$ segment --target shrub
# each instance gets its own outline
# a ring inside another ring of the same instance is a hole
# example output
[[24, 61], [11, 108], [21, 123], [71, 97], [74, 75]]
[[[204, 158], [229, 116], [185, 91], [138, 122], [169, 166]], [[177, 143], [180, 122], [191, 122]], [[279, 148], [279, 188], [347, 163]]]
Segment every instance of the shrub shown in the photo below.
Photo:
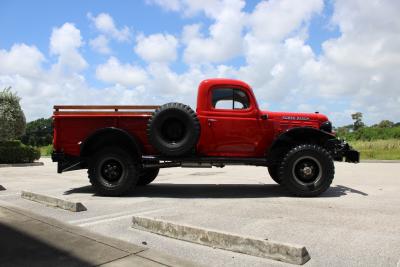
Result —
[[381, 140], [394, 139], [399, 139], [400, 137], [400, 127], [396, 125], [396, 127], [387, 128], [375, 127], [365, 127], [353, 132], [340, 131], [336, 132], [338, 133], [338, 137], [343, 138], [350, 141], [357, 140], [367, 141], [378, 140], [383, 139]]
[[37, 148], [29, 146], [23, 145], [20, 141], [14, 140], [16, 141], [0, 141], [0, 163], [29, 163], [40, 158], [40, 152]]
[[11, 92], [11, 88], [9, 87], [1, 91], [0, 92], [0, 141], [6, 141], [16, 139], [23, 135], [25, 132], [26, 123], [25, 116], [21, 108], [19, 103], [20, 99], [17, 95]]

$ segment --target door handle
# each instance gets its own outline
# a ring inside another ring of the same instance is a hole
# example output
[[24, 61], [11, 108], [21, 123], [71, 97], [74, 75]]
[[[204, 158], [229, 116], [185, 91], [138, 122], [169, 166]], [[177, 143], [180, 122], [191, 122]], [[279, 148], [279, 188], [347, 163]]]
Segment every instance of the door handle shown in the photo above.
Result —
[[218, 121], [215, 119], [207, 119], [208, 123], [208, 126], [210, 127], [213, 125], [211, 124]]

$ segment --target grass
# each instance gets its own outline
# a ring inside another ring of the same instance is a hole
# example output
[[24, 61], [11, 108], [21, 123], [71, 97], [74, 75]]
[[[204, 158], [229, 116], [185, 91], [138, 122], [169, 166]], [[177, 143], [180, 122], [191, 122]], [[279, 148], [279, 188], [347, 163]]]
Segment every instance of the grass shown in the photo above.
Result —
[[384, 140], [362, 141], [348, 141], [352, 146], [361, 153], [361, 159], [366, 159], [389, 160], [400, 160], [400, 139], [387, 139], [389, 140]]
[[45, 146], [39, 147], [40, 152], [41, 156], [51, 156], [52, 150], [53, 150], [53, 146], [51, 145], [47, 145], [49, 146]]

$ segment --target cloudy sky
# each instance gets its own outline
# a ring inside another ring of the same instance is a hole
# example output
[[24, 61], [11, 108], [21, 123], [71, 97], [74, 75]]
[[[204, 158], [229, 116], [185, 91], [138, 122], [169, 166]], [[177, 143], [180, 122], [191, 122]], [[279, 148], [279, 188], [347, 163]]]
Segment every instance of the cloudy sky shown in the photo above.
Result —
[[183, 102], [195, 106], [198, 83], [203, 79], [213, 77], [241, 78], [253, 87], [260, 106], [266, 110], [317, 111], [327, 114], [336, 126], [351, 123], [350, 113], [363, 111], [365, 121], [370, 124], [386, 119], [400, 122], [400, 0], [286, 0], [252, 1], [232, 0], [154, 0], [132, 1], [114, 0], [80, 1], [76, 0], [44, 1], [1, 0], [0, 5], [0, 88], [11, 86], [22, 98], [21, 103], [28, 120], [50, 116], [53, 104], [160, 104], [172, 101]]

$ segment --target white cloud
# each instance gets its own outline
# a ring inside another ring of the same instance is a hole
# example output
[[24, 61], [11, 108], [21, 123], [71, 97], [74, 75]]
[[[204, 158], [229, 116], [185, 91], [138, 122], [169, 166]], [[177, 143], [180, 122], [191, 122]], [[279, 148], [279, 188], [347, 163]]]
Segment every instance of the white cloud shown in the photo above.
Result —
[[160, 6], [166, 10], [171, 11], [179, 11], [181, 8], [181, 4], [180, 0], [147, 0], [145, 1], [149, 4], [155, 4]]
[[[313, 15], [317, 14], [321, 11], [323, 4], [323, 0], [317, 0], [297, 2], [289, 0], [272, 0], [267, 2], [263, 1], [256, 6], [253, 12], [248, 15], [248, 30], [244, 37], [244, 54], [247, 64], [240, 68], [238, 76], [252, 85], [255, 90], [260, 102], [266, 102], [289, 106], [298, 105], [298, 95], [302, 95], [302, 101], [310, 100], [314, 95], [307, 95], [304, 91], [306, 87], [303, 81], [300, 70], [306, 61], [313, 59], [315, 56], [312, 50], [305, 42], [307, 36], [302, 29], [304, 25], [308, 25]], [[288, 105], [292, 100], [294, 103]]]
[[302, 72], [308, 83], [318, 89], [318, 94], [329, 97], [350, 99], [350, 109], [364, 112], [364, 117], [371, 123], [385, 118], [397, 121], [400, 116], [400, 102], [398, 97], [399, 93], [400, 77], [397, 72], [400, 68], [400, 21], [397, 15], [400, 5], [399, 1], [347, 1], [339, 0], [335, 2], [332, 23], [340, 27], [341, 37], [326, 41], [323, 45], [323, 52], [322, 57], [307, 61], [303, 68]]
[[233, 0], [229, 1], [219, 1], [217, 5], [211, 8], [207, 5], [204, 5], [200, 7], [192, 5], [192, 9], [196, 10], [202, 8], [207, 16], [208, 16], [215, 21], [208, 29], [208, 36], [203, 36], [200, 32], [200, 25], [192, 25], [185, 27], [183, 33], [186, 46], [184, 53], [184, 60], [188, 63], [217, 63], [225, 61], [235, 57], [241, 55], [243, 46], [242, 33], [245, 21], [245, 14], [242, 12], [245, 2], [240, 0]]
[[58, 62], [55, 68], [62, 71], [72, 72], [81, 70], [87, 67], [88, 64], [79, 52], [79, 48], [83, 45], [82, 36], [81, 38], [80, 30], [75, 27], [73, 23], [64, 23], [61, 27], [57, 28], [53, 28], [52, 34], [50, 40], [50, 52], [53, 54], [58, 56]]
[[200, 12], [204, 12], [208, 15], [215, 14], [220, 10], [221, 6], [221, 0], [204, 0], [200, 1], [196, 0], [146, 0], [147, 3], [157, 5], [168, 11], [182, 12], [183, 16], [191, 16], [195, 15]]
[[175, 1], [167, 0], [149, 0], [148, 3], [158, 5], [166, 10], [182, 12], [186, 16], [192, 16], [198, 13], [202, 12], [214, 22], [208, 29], [208, 34], [203, 36], [200, 32], [200, 24], [190, 25], [184, 26], [183, 39], [186, 46], [184, 53], [184, 61], [189, 64], [206, 63], [219, 63], [241, 55], [243, 46], [242, 35], [243, 28], [247, 18], [242, 10], [245, 5], [245, 1], [241, 0], [202, 0], [204, 1], [188, 0]]
[[121, 64], [115, 57], [111, 57], [105, 64], [99, 65], [96, 69], [96, 77], [100, 80], [111, 83], [120, 84], [124, 86], [136, 86], [145, 84], [147, 80], [147, 75], [145, 71], [139, 67], [133, 65], [127, 64]]
[[148, 62], [170, 62], [176, 60], [177, 55], [177, 51], [178, 41], [175, 37], [169, 34], [154, 34], [149, 36], [139, 35], [137, 38], [137, 44], [133, 50], [143, 59]]
[[[78, 50], [83, 44], [80, 32], [73, 24], [66, 23], [58, 28], [54, 28], [50, 40], [50, 52], [57, 57], [57, 61], [46, 70], [41, 64], [45, 59], [42, 53], [34, 46], [29, 46], [25, 44], [14, 44], [10, 50], [0, 50], [0, 88], [11, 86], [22, 98], [21, 104], [28, 121], [42, 117], [47, 117], [51, 116], [53, 105], [60, 104], [132, 104], [145, 102], [148, 96], [142, 86], [133, 87], [117, 84], [104, 88], [93, 88], [88, 85], [82, 73], [82, 63], [87, 61], [80, 55]], [[116, 60], [109, 60], [108, 65], [118, 66], [115, 70], [126, 76], [125, 80], [128, 85], [135, 83], [145, 82], [146, 74], [139, 69], [135, 72], [136, 68], [121, 64]], [[69, 71], [60, 71], [67, 67]], [[107, 77], [111, 79], [112, 75]]]
[[116, 26], [113, 19], [109, 14], [105, 13], [101, 13], [96, 16], [94, 16], [90, 13], [87, 14], [88, 18], [92, 21], [95, 26], [97, 30], [104, 34], [113, 38], [120, 42], [129, 41], [131, 37], [130, 29], [126, 26], [125, 26], [119, 29]]
[[322, 11], [323, 4], [323, 0], [296, 1], [280, 0], [271, 0], [269, 1], [261, 1], [249, 17], [249, 24], [251, 28], [251, 34], [260, 41], [273, 42], [279, 41], [291, 34], [296, 30], [300, 29], [303, 25], [308, 22], [313, 14], [318, 13]]
[[104, 54], [110, 54], [111, 52], [111, 50], [109, 46], [109, 39], [103, 35], [99, 35], [94, 39], [90, 40], [90, 42], [89, 43], [93, 50], [94, 50], [99, 53]]
[[35, 77], [22, 75], [18, 72], [10, 73], [5, 75], [0, 72], [0, 89], [12, 85], [12, 90], [17, 92], [22, 98], [21, 105], [24, 111], [28, 121], [43, 117], [50, 117], [52, 113], [52, 106], [59, 104], [80, 104], [84, 105], [105, 104], [142, 104], [146, 102], [149, 96], [143, 88], [139, 86], [134, 88], [120, 84], [116, 84], [105, 88], [94, 88], [89, 86], [83, 76], [78, 73], [66, 74], [50, 70], [40, 70], [42, 74]]
[[190, 42], [194, 39], [203, 38], [202, 34], [200, 32], [201, 28], [201, 24], [197, 23], [198, 24], [185, 25], [183, 28], [181, 39], [184, 44], [188, 44]]
[[20, 75], [29, 76], [34, 76], [38, 75], [41, 71], [41, 65], [45, 58], [41, 52], [34, 46], [29, 46], [25, 44], [14, 44], [9, 51], [5, 50], [0, 50], [0, 75], [4, 75], [16, 73]]

